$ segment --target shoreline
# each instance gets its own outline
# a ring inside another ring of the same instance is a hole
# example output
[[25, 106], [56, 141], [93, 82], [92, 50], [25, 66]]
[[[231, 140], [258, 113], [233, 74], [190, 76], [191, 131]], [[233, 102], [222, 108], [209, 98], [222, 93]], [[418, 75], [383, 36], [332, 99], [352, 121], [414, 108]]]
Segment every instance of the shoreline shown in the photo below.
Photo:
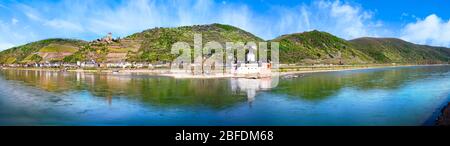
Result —
[[[199, 75], [196, 76], [183, 74], [166, 74], [171, 71], [168, 69], [156, 69], [152, 70], [148, 69], [125, 69], [118, 72], [113, 72], [118, 70], [111, 69], [95, 70], [85, 70], [81, 69], [67, 70], [64, 72], [76, 73], [74, 72], [91, 73], [99, 73], [124, 75], [128, 75], [134, 73], [144, 73], [144, 75], [154, 75], [160, 77], [186, 78], [191, 79], [206, 79], [229, 78], [235, 78], [234, 76], [230, 75], [217, 76]], [[450, 67], [450, 64], [429, 64], [425, 65], [377, 65], [369, 66], [371, 65], [363, 66], [345, 66], [323, 67], [320, 69], [313, 70], [311, 69], [307, 70], [295, 71], [290, 71], [278, 72], [280, 77], [284, 76], [286, 77], [282, 79], [286, 79], [297, 78], [295, 75], [330, 72], [346, 71], [359, 70], [363, 70], [385, 68], [399, 68], [404, 67], [439, 66]], [[425, 123], [421, 126], [450, 126], [450, 102], [446, 102], [441, 105], [439, 109], [437, 109], [433, 112], [433, 116], [429, 117]], [[46, 71], [57, 73], [62, 71], [57, 68], [7, 68], [0, 67], [0, 70], [11, 70], [13, 74], [15, 70]], [[312, 68], [315, 66], [303, 66], [303, 68]]]
[[[406, 67], [421, 66], [446, 66], [450, 64], [436, 64], [416, 65], [412, 64], [398, 65], [374, 64], [372, 65], [365, 65], [343, 66], [305, 66], [286, 68], [281, 68], [276, 71], [272, 72], [272, 76], [286, 76], [300, 74], [318, 73], [331, 72], [345, 71], [358, 70], [370, 69], [385, 68]], [[158, 76], [178, 78], [206, 79], [215, 78], [245, 78], [245, 76], [235, 76], [231, 74], [225, 74], [221, 73], [213, 75], [203, 75], [181, 74], [175, 74], [170, 72], [170, 69], [119, 69], [116, 71], [112, 68], [105, 69], [95, 69], [97, 70], [89, 69], [69, 69], [65, 72], [79, 72], [92, 73], [123, 74], [140, 73]], [[0, 69], [9, 70], [14, 70], [37, 71], [50, 71], [59, 72], [63, 70], [57, 68], [20, 68], [2, 67]]]
[[438, 126], [450, 126], [450, 101], [448, 104], [441, 109], [440, 114], [436, 120], [435, 121], [435, 125]]

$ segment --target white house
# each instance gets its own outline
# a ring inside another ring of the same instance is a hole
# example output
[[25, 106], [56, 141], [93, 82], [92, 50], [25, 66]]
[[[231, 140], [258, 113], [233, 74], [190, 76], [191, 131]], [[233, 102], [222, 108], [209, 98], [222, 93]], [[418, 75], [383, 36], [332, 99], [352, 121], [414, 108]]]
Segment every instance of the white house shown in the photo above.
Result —
[[261, 63], [263, 62], [258, 63], [254, 52], [257, 50], [256, 47], [253, 47], [249, 49], [249, 53], [247, 54], [247, 58], [245, 62], [243, 63], [237, 64], [233, 64], [232, 67], [231, 73], [237, 76], [254, 76], [256, 77], [267, 76], [271, 75], [271, 64], [269, 63]]
[[98, 64], [93, 60], [86, 62], [81, 62], [80, 66], [83, 68], [92, 68], [99, 67], [99, 64]]

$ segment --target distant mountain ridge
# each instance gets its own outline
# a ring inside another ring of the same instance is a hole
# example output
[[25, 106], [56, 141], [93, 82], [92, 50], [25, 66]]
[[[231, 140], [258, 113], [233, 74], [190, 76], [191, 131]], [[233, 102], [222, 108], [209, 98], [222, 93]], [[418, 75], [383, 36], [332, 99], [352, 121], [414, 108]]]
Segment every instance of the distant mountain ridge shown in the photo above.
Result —
[[[5, 50], [0, 53], [0, 64], [30, 64], [42, 62], [62, 62], [73, 63], [78, 61], [115, 62], [127, 61], [130, 62], [170, 62], [177, 56], [170, 53], [171, 45], [176, 42], [183, 41], [188, 43], [193, 46], [194, 34], [202, 34], [203, 43], [211, 41], [217, 41], [225, 46], [224, 42], [262, 42], [264, 40], [244, 30], [233, 26], [221, 24], [211, 24], [209, 25], [202, 25], [186, 26], [170, 28], [155, 28], [136, 33], [121, 39], [111, 39], [88, 42], [80, 40], [64, 39], [49, 39], [35, 42]], [[291, 63], [312, 65], [313, 64], [362, 64], [385, 63], [406, 63], [423, 64], [446, 63], [450, 62], [450, 49], [443, 47], [435, 47], [415, 44], [398, 39], [390, 38], [373, 38], [365, 37], [347, 41], [326, 32], [315, 31], [283, 35], [267, 42], [280, 42], [280, 59], [281, 63]]]
[[442, 47], [435, 47], [424, 45], [419, 45], [408, 42], [400, 39], [394, 38], [373, 38], [366, 37], [355, 39], [350, 41], [355, 47], [362, 51], [366, 53], [373, 58], [379, 63], [399, 62], [400, 63], [414, 63], [425, 64], [447, 62], [450, 60], [450, 49]]
[[[44, 60], [50, 54], [56, 58], [61, 58], [60, 54], [66, 53], [65, 51], [73, 53], [77, 51], [82, 47], [88, 43], [82, 40], [66, 39], [62, 39], [56, 38], [54, 39], [48, 39], [34, 42], [24, 45], [5, 50], [0, 53], [0, 64], [4, 64], [23, 63], [23, 64], [39, 62]], [[48, 58], [50, 62], [50, 60], [55, 58]]]
[[293, 63], [316, 64], [355, 64], [370, 63], [375, 61], [372, 58], [359, 50], [353, 47], [350, 42], [332, 35], [328, 33], [315, 30], [314, 31], [284, 35], [279, 37], [272, 40], [271, 41], [280, 43], [280, 58], [281, 62], [286, 63]]

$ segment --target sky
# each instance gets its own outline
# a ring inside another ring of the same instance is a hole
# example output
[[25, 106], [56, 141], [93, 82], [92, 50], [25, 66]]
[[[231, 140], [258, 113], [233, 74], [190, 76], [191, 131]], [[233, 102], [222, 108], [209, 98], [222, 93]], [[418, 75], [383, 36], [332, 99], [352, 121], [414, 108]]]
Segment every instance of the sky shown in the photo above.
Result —
[[419, 44], [450, 47], [450, 1], [446, 0], [318, 0], [248, 0], [244, 1], [234, 0], [0, 0], [0, 51], [5, 49], [48, 38], [65, 38], [80, 39], [89, 41], [101, 37], [111, 31], [115, 37], [124, 37], [131, 34], [155, 27], [172, 27], [203, 24], [220, 23], [232, 25], [241, 28], [267, 40], [275, 38], [281, 35], [314, 30], [325, 31], [348, 40], [360, 37], [395, 37]]

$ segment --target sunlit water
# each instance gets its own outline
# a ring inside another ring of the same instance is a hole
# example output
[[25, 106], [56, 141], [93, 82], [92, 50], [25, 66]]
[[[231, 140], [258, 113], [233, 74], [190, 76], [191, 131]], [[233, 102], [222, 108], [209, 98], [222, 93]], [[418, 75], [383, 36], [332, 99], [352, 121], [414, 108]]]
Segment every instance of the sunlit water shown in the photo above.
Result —
[[442, 106], [450, 100], [450, 66], [429, 66], [427, 67], [403, 67], [306, 74], [300, 78], [288, 79], [280, 79], [278, 86], [271, 89], [266, 88], [272, 80], [228, 79], [177, 79], [135, 74], [62, 73], [58, 72], [6, 70], [0, 70], [0, 125], [432, 125]]

